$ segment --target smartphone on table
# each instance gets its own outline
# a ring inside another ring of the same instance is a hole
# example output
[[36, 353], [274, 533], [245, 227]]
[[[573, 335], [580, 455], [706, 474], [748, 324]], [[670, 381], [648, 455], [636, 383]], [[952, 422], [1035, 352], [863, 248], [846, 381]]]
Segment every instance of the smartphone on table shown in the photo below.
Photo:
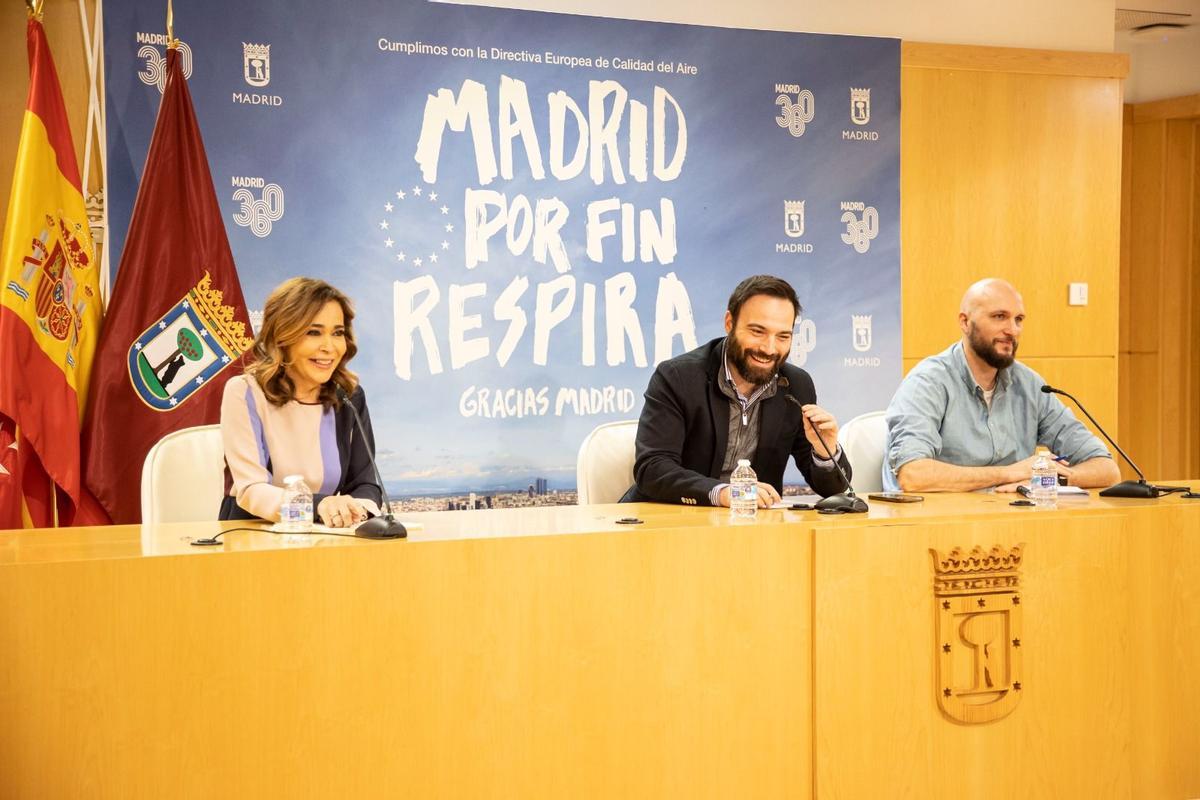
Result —
[[914, 503], [923, 501], [923, 496], [908, 494], [897, 492], [868, 493], [868, 499], [897, 503]]

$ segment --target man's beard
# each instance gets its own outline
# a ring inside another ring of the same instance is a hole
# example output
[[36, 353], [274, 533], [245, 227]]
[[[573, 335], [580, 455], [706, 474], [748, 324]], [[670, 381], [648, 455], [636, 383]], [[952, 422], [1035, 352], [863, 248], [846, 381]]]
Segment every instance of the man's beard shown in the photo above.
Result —
[[744, 349], [734, 334], [730, 334], [727, 339], [728, 343], [728, 353], [730, 360], [742, 378], [756, 385], [762, 385], [770, 381], [777, 371], [783, 359], [780, 355], [773, 356], [773, 363], [767, 366], [750, 361], [751, 354], [771, 357], [771, 354], [760, 351]]
[[969, 343], [975, 354], [991, 367], [997, 369], [1005, 369], [1013, 364], [1018, 347], [1018, 343], [1015, 339], [1011, 340], [1012, 350], [1012, 355], [1002, 355], [996, 351], [993, 342], [986, 341], [980, 334], [975, 323], [970, 322]]

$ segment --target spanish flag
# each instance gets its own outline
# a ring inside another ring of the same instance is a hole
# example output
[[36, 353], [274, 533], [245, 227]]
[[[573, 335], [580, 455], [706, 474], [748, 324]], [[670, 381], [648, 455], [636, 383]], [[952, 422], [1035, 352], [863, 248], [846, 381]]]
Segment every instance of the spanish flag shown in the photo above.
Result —
[[82, 186], [58, 78], [40, 18], [31, 12], [27, 30], [30, 81], [0, 257], [0, 528], [70, 525], [82, 500], [80, 429], [102, 312], [97, 262], [86, 215]]

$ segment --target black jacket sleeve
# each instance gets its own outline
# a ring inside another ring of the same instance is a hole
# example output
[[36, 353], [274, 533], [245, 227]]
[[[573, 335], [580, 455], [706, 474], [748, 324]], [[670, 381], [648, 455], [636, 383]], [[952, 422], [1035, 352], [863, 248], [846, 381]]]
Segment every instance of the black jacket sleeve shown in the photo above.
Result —
[[[335, 493], [372, 501], [382, 509], [382, 493], [372, 465], [375, 448], [372, 427], [364, 391], [360, 385], [350, 397], [350, 403], [357, 409], [362, 421], [365, 438], [360, 434], [350, 409], [346, 407], [338, 409], [338, 431], [339, 453], [343, 473]], [[329, 495], [314, 493], [314, 512], [323, 498]]]
[[677, 387], [686, 386], [686, 382], [669, 379], [663, 370], [670, 369], [670, 362], [664, 362], [654, 373], [645, 392], [645, 401], [638, 425], [634, 471], [636, 486], [641, 495], [657, 501], [698, 505], [710, 505], [708, 492], [720, 482], [706, 475], [683, 466], [683, 451], [688, 426], [686, 416], [689, 405], [679, 397]]

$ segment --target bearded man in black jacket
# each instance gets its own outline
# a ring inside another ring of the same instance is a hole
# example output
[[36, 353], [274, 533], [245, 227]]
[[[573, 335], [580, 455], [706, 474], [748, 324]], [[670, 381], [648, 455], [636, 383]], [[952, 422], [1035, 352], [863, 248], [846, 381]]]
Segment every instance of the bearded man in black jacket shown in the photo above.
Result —
[[636, 437], [635, 483], [621, 500], [625, 502], [654, 501], [727, 507], [730, 503], [729, 478], [739, 459], [749, 459], [758, 479], [758, 506], [767, 508], [779, 501], [786, 462], [790, 454], [809, 486], [822, 497], [847, 490], [832, 460], [837, 458], [848, 476], [852, 468], [837, 444], [838, 425], [834, 416], [817, 405], [815, 389], [809, 373], [786, 362], [791, 349], [793, 328], [801, 308], [794, 290], [784, 279], [759, 274], [743, 280], [731, 294], [725, 316], [726, 335], [659, 365], [649, 383]]

